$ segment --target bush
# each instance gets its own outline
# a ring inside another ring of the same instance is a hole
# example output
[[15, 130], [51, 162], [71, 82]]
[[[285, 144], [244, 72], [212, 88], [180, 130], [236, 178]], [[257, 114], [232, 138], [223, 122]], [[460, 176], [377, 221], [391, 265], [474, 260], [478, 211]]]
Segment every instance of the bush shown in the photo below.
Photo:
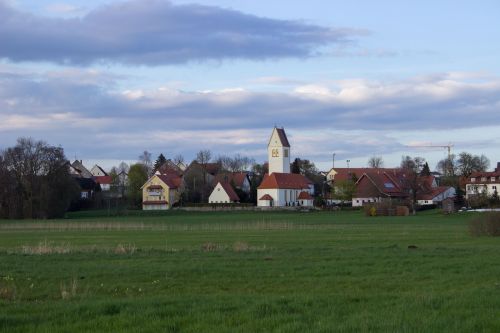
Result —
[[489, 213], [485, 213], [478, 216], [469, 222], [469, 231], [472, 236], [500, 236], [500, 212], [493, 212]]

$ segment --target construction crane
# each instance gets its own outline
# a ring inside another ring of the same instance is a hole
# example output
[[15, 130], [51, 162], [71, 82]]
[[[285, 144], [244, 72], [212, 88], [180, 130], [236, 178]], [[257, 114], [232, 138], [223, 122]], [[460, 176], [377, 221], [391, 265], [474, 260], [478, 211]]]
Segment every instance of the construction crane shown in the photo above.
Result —
[[451, 149], [454, 145], [450, 143], [447, 145], [435, 145], [431, 144], [419, 145], [408, 145], [408, 147], [421, 148], [445, 148], [447, 149], [448, 157], [448, 161], [447, 166], [445, 172], [446, 175], [451, 175], [452, 173], [452, 169], [451, 171], [452, 166], [448, 164], [451, 160]]
[[446, 148], [448, 153], [448, 160], [452, 159], [451, 158], [451, 148], [455, 146], [451, 143], [447, 145], [435, 145], [431, 144], [421, 145], [407, 145], [407, 147], [420, 148]]

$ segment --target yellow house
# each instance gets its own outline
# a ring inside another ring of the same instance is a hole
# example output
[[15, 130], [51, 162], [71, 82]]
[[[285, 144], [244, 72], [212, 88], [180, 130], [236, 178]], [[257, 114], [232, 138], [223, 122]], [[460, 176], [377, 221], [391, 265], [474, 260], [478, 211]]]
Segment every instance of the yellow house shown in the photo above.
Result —
[[171, 208], [173, 204], [179, 200], [180, 194], [180, 188], [182, 181], [180, 177], [172, 175], [161, 175], [155, 174], [141, 187], [143, 196], [142, 204], [143, 210], [166, 210]]

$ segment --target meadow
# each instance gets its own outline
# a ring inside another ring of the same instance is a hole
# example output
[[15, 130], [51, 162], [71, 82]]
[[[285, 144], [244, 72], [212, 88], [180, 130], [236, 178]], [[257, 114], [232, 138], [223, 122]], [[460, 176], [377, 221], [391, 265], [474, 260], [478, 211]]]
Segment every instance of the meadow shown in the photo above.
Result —
[[472, 237], [466, 224], [475, 215], [467, 213], [444, 216], [435, 210], [408, 217], [366, 217], [360, 211], [299, 213], [291, 212], [227, 212], [193, 213], [173, 211], [160, 213], [133, 212], [126, 216], [106, 216], [106, 212], [87, 212], [69, 215], [67, 219], [47, 221], [0, 221], [0, 331], [9, 332], [339, 332], [500, 332], [500, 239], [496, 237]]

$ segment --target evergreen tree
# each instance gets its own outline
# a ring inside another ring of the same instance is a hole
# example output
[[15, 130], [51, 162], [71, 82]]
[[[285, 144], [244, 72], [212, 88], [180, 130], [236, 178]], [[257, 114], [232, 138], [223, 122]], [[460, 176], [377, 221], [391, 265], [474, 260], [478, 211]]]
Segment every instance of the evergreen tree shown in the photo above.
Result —
[[154, 164], [153, 172], [155, 172], [167, 161], [165, 157], [161, 152], [160, 154], [156, 160]]
[[431, 172], [429, 166], [427, 162], [425, 162], [425, 163], [420, 174], [422, 176], [430, 176], [431, 174]]
[[298, 158], [294, 158], [296, 159], [292, 162], [291, 169], [291, 173], [300, 174], [301, 172], [301, 160]]

